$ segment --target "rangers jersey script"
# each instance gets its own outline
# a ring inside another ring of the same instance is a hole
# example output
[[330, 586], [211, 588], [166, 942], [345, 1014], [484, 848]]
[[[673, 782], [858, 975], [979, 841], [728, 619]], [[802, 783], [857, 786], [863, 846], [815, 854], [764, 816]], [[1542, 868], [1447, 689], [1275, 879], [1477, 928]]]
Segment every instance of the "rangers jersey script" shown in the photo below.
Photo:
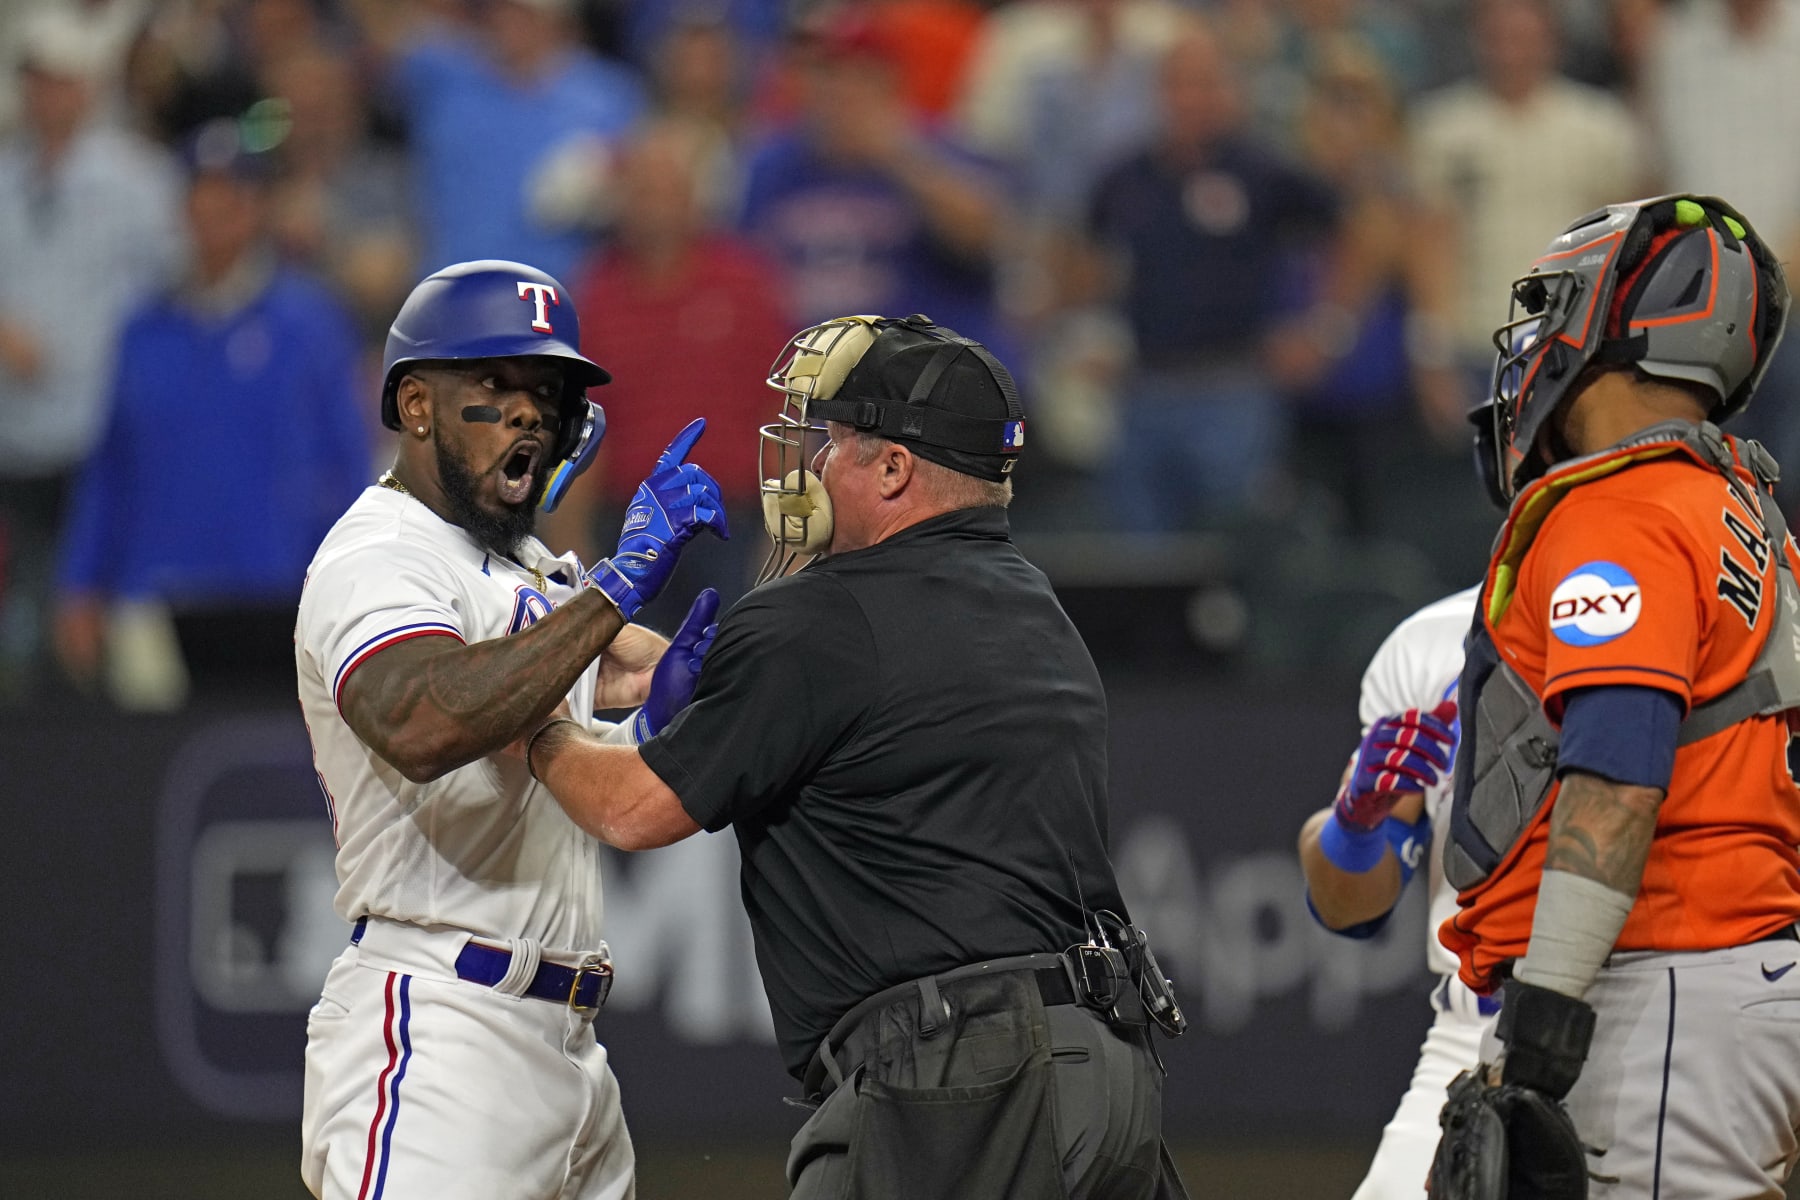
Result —
[[[371, 655], [407, 639], [439, 635], [472, 644], [520, 631], [578, 592], [582, 570], [573, 555], [555, 559], [535, 538], [526, 541], [518, 564], [484, 550], [460, 527], [447, 523], [412, 496], [370, 486], [333, 527], [311, 563], [300, 604], [295, 639], [300, 699], [338, 843], [336, 912], [348, 921], [371, 915], [428, 927], [446, 925], [491, 938], [527, 937], [550, 950], [583, 951], [599, 944], [602, 910], [598, 844], [575, 825], [518, 760], [490, 755], [427, 783], [412, 783], [360, 741], [338, 710], [344, 684]], [[629, 742], [627, 729], [591, 719], [598, 668], [590, 665], [568, 696], [571, 713], [610, 740]]]

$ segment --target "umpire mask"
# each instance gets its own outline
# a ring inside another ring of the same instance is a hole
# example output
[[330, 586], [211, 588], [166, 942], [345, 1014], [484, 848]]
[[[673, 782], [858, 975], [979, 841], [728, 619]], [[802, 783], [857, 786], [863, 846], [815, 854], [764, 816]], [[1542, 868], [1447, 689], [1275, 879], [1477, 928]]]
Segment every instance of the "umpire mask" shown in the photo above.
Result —
[[919, 315], [899, 319], [862, 315], [837, 318], [803, 330], [785, 345], [766, 382], [784, 396], [776, 422], [761, 428], [761, 489], [765, 529], [774, 544], [757, 583], [787, 574], [799, 556], [819, 555], [830, 546], [833, 524], [829, 498], [821, 481], [810, 469], [814, 453], [827, 435], [827, 422], [836, 421], [905, 445], [919, 457], [979, 478], [1000, 482], [1010, 475], [1024, 439], [1023, 413], [1011, 375], [985, 347]]

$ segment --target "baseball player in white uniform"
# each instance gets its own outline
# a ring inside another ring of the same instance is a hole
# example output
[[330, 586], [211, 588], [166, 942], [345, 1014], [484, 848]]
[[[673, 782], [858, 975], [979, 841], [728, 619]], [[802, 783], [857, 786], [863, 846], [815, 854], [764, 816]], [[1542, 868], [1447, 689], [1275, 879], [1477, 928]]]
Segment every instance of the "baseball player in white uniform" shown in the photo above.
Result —
[[[308, 1024], [302, 1143], [302, 1177], [322, 1200], [543, 1198], [613, 1200], [635, 1194], [634, 1159], [615, 1081], [592, 1023], [613, 971], [604, 941], [598, 847], [503, 748], [564, 705], [582, 727], [628, 745], [649, 735], [691, 696], [718, 597], [704, 593], [671, 645], [626, 623], [665, 583], [683, 546], [701, 527], [725, 533], [717, 484], [683, 459], [703, 427], [696, 421], [672, 443], [632, 502], [618, 554], [588, 571], [571, 555], [553, 556], [531, 533], [536, 508], [552, 505], [591, 455], [605, 421], [584, 390], [608, 376], [580, 354], [576, 314], [556, 280], [522, 264], [488, 261], [452, 266], [422, 282], [401, 310], [389, 337], [382, 416], [402, 436], [394, 466], [339, 519], [311, 562], [295, 634], [299, 694], [338, 842], [336, 911], [354, 926], [353, 942], [333, 964]], [[642, 704], [633, 720], [615, 727], [592, 714]]]
[[1419, 863], [1425, 863], [1430, 894], [1426, 961], [1438, 980], [1430, 995], [1435, 1014], [1409, 1088], [1383, 1133], [1377, 1152], [1353, 1200], [1411, 1200], [1424, 1197], [1426, 1181], [1441, 1132], [1438, 1122], [1449, 1082], [1460, 1072], [1478, 1064], [1482, 1033], [1493, 1022], [1496, 1004], [1477, 996], [1457, 979], [1457, 959], [1436, 940], [1435, 931], [1456, 909], [1456, 892], [1443, 879], [1441, 839], [1431, 836], [1447, 819], [1457, 727], [1453, 703], [1463, 663], [1463, 640], [1471, 625], [1478, 589], [1470, 588], [1434, 602], [1397, 625], [1373, 657], [1362, 679], [1358, 713], [1365, 732], [1335, 803], [1308, 818], [1299, 840], [1311, 911], [1326, 928], [1349, 937], [1370, 937], [1380, 930]]

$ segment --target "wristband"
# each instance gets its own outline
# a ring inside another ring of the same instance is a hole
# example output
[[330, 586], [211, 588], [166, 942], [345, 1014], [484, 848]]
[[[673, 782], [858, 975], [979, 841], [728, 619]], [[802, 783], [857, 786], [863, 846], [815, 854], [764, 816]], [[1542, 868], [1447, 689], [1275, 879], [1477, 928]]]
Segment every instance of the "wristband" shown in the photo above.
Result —
[[647, 712], [645, 708], [640, 707], [630, 722], [630, 734], [635, 745], [641, 745], [653, 736]]
[[1526, 955], [1516, 963], [1512, 975], [1521, 982], [1578, 999], [1584, 995], [1613, 950], [1636, 899], [1599, 882], [1563, 869], [1552, 868], [1542, 871]]
[[1381, 827], [1365, 831], [1355, 829], [1342, 823], [1334, 811], [1328, 818], [1320, 830], [1319, 847], [1327, 860], [1341, 870], [1354, 874], [1363, 874], [1375, 868], [1387, 852], [1389, 841], [1386, 831]]
[[538, 739], [547, 731], [560, 724], [569, 724], [579, 729], [583, 728], [579, 723], [568, 717], [557, 717], [540, 726], [531, 736], [526, 745], [524, 757], [528, 773], [534, 781], [542, 783], [532, 764], [532, 752]]
[[1502, 1082], [1532, 1088], [1561, 1101], [1579, 1078], [1596, 1028], [1596, 1011], [1582, 1000], [1519, 980], [1516, 976], [1503, 984], [1503, 999], [1495, 1034], [1508, 1047], [1502, 1068]]
[[633, 582], [609, 558], [600, 560], [585, 578], [584, 585], [597, 591], [613, 605], [627, 622], [632, 621], [642, 603], [637, 597]]
[[1422, 812], [1414, 822], [1408, 822], [1390, 815], [1379, 828], [1394, 851], [1400, 868], [1402, 888], [1406, 886], [1425, 857], [1431, 839], [1431, 827], [1428, 815]]

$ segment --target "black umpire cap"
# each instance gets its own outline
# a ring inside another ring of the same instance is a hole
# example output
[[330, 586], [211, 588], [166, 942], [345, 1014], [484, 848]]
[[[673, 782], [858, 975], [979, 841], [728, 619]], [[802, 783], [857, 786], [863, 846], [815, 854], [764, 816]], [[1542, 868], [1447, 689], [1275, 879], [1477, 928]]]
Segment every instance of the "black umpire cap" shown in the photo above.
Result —
[[996, 482], [1008, 478], [1024, 442], [1023, 412], [1011, 374], [984, 346], [918, 315], [878, 322], [879, 332], [830, 399], [810, 402], [808, 416], [846, 423], [908, 446], [916, 455], [965, 474]]

